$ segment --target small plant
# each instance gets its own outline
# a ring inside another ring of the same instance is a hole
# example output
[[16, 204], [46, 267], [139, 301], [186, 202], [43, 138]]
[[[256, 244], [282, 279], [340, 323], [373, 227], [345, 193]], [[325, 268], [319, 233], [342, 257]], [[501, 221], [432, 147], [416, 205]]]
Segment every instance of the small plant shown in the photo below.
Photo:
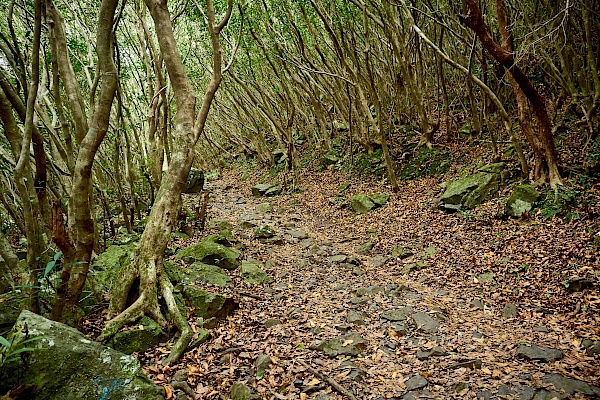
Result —
[[0, 336], [0, 375], [6, 365], [19, 359], [23, 353], [34, 351], [35, 347], [28, 347], [35, 341], [42, 339], [42, 336], [30, 337], [27, 334], [23, 335], [23, 329], [17, 326], [12, 332], [7, 335], [7, 337]]

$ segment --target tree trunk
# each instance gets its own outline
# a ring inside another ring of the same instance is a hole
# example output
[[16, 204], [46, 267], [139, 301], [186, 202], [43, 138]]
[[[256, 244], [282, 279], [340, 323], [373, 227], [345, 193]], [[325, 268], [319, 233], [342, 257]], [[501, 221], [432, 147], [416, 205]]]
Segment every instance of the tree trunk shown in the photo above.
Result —
[[[222, 55], [219, 37], [220, 32], [230, 19], [233, 3], [228, 1], [228, 10], [224, 18], [218, 25], [215, 21], [215, 11], [211, 0], [207, 0], [208, 28], [213, 49], [213, 74], [204, 96], [200, 110], [195, 118], [196, 97], [186, 74], [176, 43], [166, 0], [144, 0], [154, 22], [160, 48], [172, 86], [176, 102], [176, 126], [172, 131], [173, 141], [171, 161], [168, 171], [164, 175], [146, 226], [139, 243], [132, 256], [132, 261], [121, 273], [121, 284], [114, 285], [109, 311], [110, 320], [98, 340], [106, 340], [115, 334], [122, 326], [134, 322], [144, 315], [148, 315], [163, 327], [167, 324], [158, 302], [158, 289], [167, 304], [167, 315], [175, 324], [181, 333], [165, 363], [175, 362], [181, 356], [193, 336], [193, 332], [186, 319], [178, 310], [173, 296], [171, 283], [163, 270], [164, 253], [177, 218], [181, 194], [188, 176], [194, 157], [194, 148], [200, 135], [203, 131], [213, 98], [222, 80]], [[127, 299], [131, 286], [139, 278], [140, 283], [139, 296], [131, 306], [127, 307]]]
[[[557, 159], [553, 136], [550, 127], [550, 123], [544, 99], [540, 94], [532, 85], [530, 81], [527, 77], [516, 64], [513, 53], [498, 45], [489, 34], [485, 26], [481, 12], [475, 0], [463, 0], [468, 9], [468, 15], [459, 16], [462, 23], [466, 25], [473, 30], [486, 50], [503, 66], [508, 70], [516, 83], [529, 101], [532, 107], [538, 123], [538, 137], [544, 152], [544, 158], [543, 162], [546, 167], [550, 185], [554, 187], [563, 183], [562, 182], [558, 169]], [[503, 5], [502, 0], [497, 3]]]

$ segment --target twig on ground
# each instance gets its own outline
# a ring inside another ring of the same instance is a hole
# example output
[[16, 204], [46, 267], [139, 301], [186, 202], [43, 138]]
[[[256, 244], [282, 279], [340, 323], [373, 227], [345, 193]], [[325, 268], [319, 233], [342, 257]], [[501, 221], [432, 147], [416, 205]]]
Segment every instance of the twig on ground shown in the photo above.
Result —
[[332, 388], [342, 395], [346, 397], [351, 400], [358, 400], [350, 391], [345, 388], [332, 378], [329, 377], [323, 373], [317, 370], [299, 358], [297, 361], [306, 368], [310, 372], [317, 377], [323, 381], [327, 382]]

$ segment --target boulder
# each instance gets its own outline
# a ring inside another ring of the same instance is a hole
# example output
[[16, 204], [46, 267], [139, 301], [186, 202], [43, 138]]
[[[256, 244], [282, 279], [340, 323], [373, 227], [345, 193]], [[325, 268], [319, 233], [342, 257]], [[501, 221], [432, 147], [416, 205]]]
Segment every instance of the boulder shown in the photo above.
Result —
[[223, 318], [230, 314], [233, 310], [237, 309], [238, 305], [233, 298], [205, 291], [196, 287], [187, 285], [189, 286], [184, 286], [183, 293], [184, 297], [188, 299], [190, 306], [195, 309], [195, 316], [206, 319], [214, 317], [218, 319]]
[[196, 262], [201, 262], [206, 264], [215, 265], [228, 270], [236, 269], [240, 263], [240, 254], [237, 250], [230, 248], [218, 243], [219, 237], [215, 235], [211, 235], [206, 237], [200, 242], [189, 246], [179, 251], [175, 256], [176, 259], [180, 259], [189, 264]]
[[532, 209], [534, 204], [539, 197], [539, 194], [533, 186], [526, 184], [515, 187], [505, 206], [505, 214], [511, 217], [518, 218]]
[[271, 282], [273, 280], [259, 267], [263, 266], [257, 261], [243, 261], [241, 266], [240, 273], [242, 277], [247, 283], [254, 284], [259, 284], [259, 285]]
[[0, 332], [8, 330], [13, 326], [17, 319], [20, 313], [21, 309], [21, 304], [28, 300], [25, 298], [19, 298], [15, 297], [11, 298], [10, 295], [7, 300], [0, 302]]
[[97, 299], [99, 301], [103, 299], [108, 300], [108, 295], [112, 287], [113, 282], [117, 281], [117, 278], [125, 266], [129, 265], [131, 258], [131, 254], [135, 248], [136, 243], [132, 243], [125, 245], [114, 245], [110, 246], [96, 258], [90, 269], [89, 276], [93, 291], [98, 294]]
[[146, 316], [140, 319], [136, 324], [137, 328], [118, 332], [112, 337], [108, 344], [112, 348], [125, 354], [131, 354], [135, 352], [144, 352], [153, 347], [157, 346], [162, 340], [166, 339], [167, 336], [160, 326], [150, 318]]
[[28, 354], [28, 360], [26, 364], [19, 360], [8, 366], [9, 373], [4, 375], [1, 389], [7, 389], [19, 382], [25, 384], [38, 385], [33, 394], [28, 398], [32, 400], [47, 400], [62, 399], [66, 400], [91, 399], [113, 400], [128, 399], [135, 400], [164, 399], [164, 389], [156, 386], [143, 372], [137, 359], [95, 342], [76, 330], [67, 326], [44, 318], [28, 311], [22, 311], [16, 323], [23, 331], [22, 335], [27, 334], [30, 338], [41, 337], [41, 339], [28, 344], [36, 349]]
[[494, 197], [497, 193], [503, 181], [503, 170], [506, 164], [501, 162], [484, 167], [474, 174], [463, 178], [448, 182], [447, 181], [445, 191], [438, 199], [438, 208], [443, 211], [450, 212], [455, 212], [460, 210], [471, 209], [475, 208], [484, 202]]
[[203, 191], [204, 179], [204, 172], [201, 170], [195, 168], [191, 168], [184, 188], [183, 193], [190, 194], [199, 193]]
[[388, 194], [359, 194], [353, 196], [351, 200], [351, 206], [354, 211], [359, 214], [364, 214], [376, 208], [380, 207], [386, 203], [389, 199], [390, 195]]

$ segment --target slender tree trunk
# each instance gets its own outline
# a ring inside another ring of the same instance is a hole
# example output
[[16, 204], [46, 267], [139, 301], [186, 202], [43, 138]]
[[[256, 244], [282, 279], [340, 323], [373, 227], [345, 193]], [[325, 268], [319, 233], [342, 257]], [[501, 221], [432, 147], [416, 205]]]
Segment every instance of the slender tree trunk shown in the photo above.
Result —
[[[549, 119], [544, 99], [540, 94], [532, 85], [530, 81], [527, 77], [516, 64], [513, 53], [498, 45], [489, 34], [485, 26], [482, 15], [476, 0], [463, 0], [468, 9], [468, 15], [458, 16], [462, 22], [474, 31], [485, 49], [503, 66], [508, 70], [521, 90], [529, 101], [532, 107], [538, 123], [538, 137], [544, 152], [544, 163], [548, 171], [549, 184], [553, 187], [562, 184], [562, 181], [558, 169], [557, 159], [553, 136], [551, 131]], [[503, 1], [498, 3], [503, 5]]]

